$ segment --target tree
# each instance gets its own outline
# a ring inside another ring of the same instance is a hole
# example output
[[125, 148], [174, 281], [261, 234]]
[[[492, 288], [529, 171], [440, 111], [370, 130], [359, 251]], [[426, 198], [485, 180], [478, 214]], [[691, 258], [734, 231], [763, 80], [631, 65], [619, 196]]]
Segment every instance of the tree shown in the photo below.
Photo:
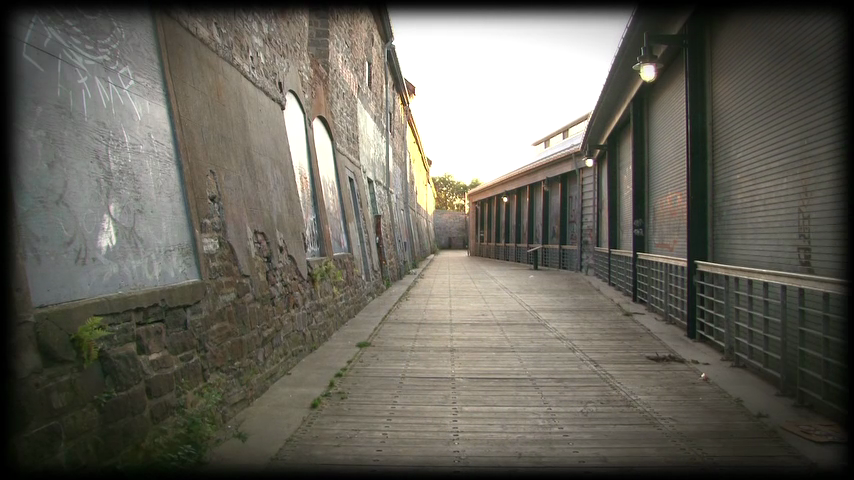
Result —
[[435, 209], [441, 210], [465, 211], [465, 195], [471, 189], [482, 183], [477, 179], [473, 179], [467, 186], [465, 183], [455, 180], [451, 174], [447, 173], [439, 177], [431, 177], [436, 188], [437, 194], [435, 202]]

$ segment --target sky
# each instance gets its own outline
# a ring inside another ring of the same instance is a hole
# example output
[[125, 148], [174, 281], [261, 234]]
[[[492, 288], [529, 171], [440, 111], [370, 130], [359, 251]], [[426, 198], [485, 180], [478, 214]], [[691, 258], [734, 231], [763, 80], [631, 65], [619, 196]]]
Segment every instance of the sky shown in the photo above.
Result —
[[483, 10], [477, 11], [404, 8], [388, 8], [394, 35], [394, 43], [403, 74], [417, 89], [411, 107], [426, 155], [433, 161], [431, 176], [440, 176], [447, 172], [466, 184], [474, 177], [486, 182], [531, 162], [535, 154], [532, 143], [589, 112], [594, 108], [632, 10], [628, 5], [597, 10], [576, 8], [548, 10]]

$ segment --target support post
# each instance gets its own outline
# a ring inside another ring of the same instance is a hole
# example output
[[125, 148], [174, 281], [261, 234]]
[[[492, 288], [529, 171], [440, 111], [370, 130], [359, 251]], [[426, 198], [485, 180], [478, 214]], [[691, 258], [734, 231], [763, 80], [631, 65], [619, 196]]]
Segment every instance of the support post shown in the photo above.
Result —
[[686, 282], [687, 286], [687, 336], [692, 339], [696, 338], [697, 297], [696, 292], [696, 261], [708, 261], [709, 234], [708, 221], [709, 192], [708, 187], [707, 115], [706, 80], [706, 32], [702, 12], [695, 12], [689, 19], [686, 26], [685, 68], [687, 154], [687, 260]]

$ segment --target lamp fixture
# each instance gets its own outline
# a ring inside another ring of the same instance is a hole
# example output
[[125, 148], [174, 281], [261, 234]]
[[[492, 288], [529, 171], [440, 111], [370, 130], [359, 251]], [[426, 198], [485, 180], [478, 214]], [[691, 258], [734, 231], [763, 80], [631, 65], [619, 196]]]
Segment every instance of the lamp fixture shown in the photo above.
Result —
[[652, 34], [644, 33], [644, 42], [641, 48], [641, 54], [637, 59], [638, 63], [631, 67], [638, 72], [641, 78], [644, 82], [651, 83], [657, 78], [658, 72], [664, 65], [658, 62], [658, 58], [653, 52], [652, 45], [685, 46], [685, 35], [677, 34], [670, 35], [666, 34]]
[[592, 152], [593, 150], [606, 151], [608, 146], [599, 144], [595, 144], [593, 145], [588, 145], [585, 156], [585, 162], [584, 162], [587, 167], [592, 167], [595, 163], [595, 158]]
[[506, 191], [502, 196], [502, 201], [505, 203], [509, 202], [508, 201], [508, 197], [506, 193]]

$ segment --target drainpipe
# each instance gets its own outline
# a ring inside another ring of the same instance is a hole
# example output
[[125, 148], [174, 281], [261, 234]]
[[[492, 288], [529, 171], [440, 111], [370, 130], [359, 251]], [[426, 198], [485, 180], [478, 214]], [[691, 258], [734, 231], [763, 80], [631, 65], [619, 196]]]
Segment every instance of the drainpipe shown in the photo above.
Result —
[[[387, 200], [390, 218], [389, 218], [396, 243], [397, 234], [397, 230], [394, 218], [394, 208], [392, 200], [392, 196], [390, 180], [391, 176], [390, 151], [390, 131], [391, 127], [390, 122], [390, 98], [388, 84], [389, 54], [394, 38], [391, 34], [388, 42], [384, 46], [384, 88], [386, 92], [385, 98], [385, 102], [386, 140], [386, 178]], [[399, 261], [401, 252], [398, 244], [395, 249], [398, 254]], [[399, 268], [400, 277], [402, 273]]]

